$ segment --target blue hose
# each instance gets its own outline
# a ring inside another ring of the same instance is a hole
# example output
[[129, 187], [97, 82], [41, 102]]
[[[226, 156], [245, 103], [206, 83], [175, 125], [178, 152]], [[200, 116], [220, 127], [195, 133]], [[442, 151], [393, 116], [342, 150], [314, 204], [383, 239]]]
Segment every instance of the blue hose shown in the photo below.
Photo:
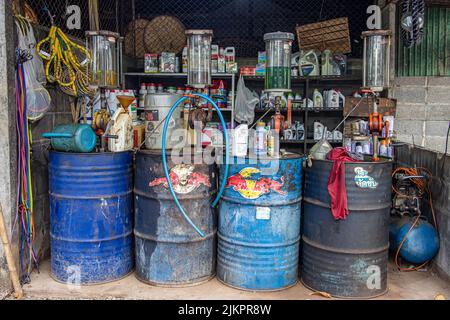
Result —
[[[163, 131], [162, 140], [162, 158], [164, 173], [167, 180], [168, 186], [171, 194], [178, 208], [184, 217], [187, 221], [195, 230], [201, 237], [205, 237], [205, 235], [193, 222], [186, 213], [182, 207], [177, 197], [170, 179], [166, 156], [166, 139], [168, 127], [173, 114], [177, 107], [184, 101], [189, 97], [182, 97], [173, 105], [168, 114], [165, 122]], [[213, 208], [216, 207], [225, 189], [229, 173], [229, 166], [230, 154], [229, 140], [226, 123], [220, 109], [216, 104], [211, 98], [207, 96], [202, 94], [194, 93], [193, 95], [197, 96], [210, 102], [215, 109], [218, 113], [224, 132], [226, 152], [225, 161], [225, 170], [224, 174], [218, 194], [212, 205]]]

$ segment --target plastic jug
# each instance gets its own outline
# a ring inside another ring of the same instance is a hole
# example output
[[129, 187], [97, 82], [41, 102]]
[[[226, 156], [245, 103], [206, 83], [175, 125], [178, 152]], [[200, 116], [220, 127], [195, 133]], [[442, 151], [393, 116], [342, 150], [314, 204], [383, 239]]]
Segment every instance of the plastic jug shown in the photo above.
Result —
[[315, 89], [314, 91], [313, 98], [314, 108], [323, 108], [324, 104], [322, 95], [318, 89]]
[[309, 50], [300, 60], [300, 67], [301, 75], [304, 76], [319, 76], [319, 60], [317, 55], [314, 50]]
[[339, 94], [336, 90], [332, 89], [328, 91], [327, 96], [327, 107], [330, 108], [339, 108], [340, 104], [340, 98]]

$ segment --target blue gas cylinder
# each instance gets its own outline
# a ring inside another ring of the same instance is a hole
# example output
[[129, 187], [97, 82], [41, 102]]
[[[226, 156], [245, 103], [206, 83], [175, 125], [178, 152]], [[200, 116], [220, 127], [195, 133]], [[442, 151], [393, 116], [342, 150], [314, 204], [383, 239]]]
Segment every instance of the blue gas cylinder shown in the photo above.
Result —
[[[439, 238], [436, 229], [425, 219], [421, 218], [410, 232], [401, 249], [400, 252], [401, 257], [413, 264], [421, 264], [433, 258], [438, 253], [439, 247]], [[396, 248], [398, 248], [413, 224], [416, 218], [417, 217], [410, 217], [408, 221], [399, 229], [395, 240], [396, 242]]]

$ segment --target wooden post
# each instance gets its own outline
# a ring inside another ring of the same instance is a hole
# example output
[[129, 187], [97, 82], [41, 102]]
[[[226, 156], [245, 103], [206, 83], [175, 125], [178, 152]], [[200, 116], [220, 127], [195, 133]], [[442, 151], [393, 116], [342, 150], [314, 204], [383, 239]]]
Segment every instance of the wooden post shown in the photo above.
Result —
[[23, 292], [15, 265], [14, 259], [12, 253], [11, 247], [8, 238], [8, 234], [5, 223], [3, 212], [1, 205], [0, 206], [0, 234], [4, 249], [6, 259], [10, 275], [11, 280], [15, 293], [16, 299], [21, 299], [23, 296]]
[[89, 18], [90, 30], [93, 31], [99, 31], [100, 28], [99, 23], [99, 12], [98, 8], [99, 8], [98, 4], [98, 0], [89, 0]]

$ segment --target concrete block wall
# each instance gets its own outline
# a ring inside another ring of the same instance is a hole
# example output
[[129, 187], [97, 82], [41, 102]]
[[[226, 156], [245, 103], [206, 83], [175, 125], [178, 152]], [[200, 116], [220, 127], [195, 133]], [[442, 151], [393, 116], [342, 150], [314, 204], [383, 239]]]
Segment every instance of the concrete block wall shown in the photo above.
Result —
[[445, 149], [446, 136], [450, 120], [450, 77], [396, 77], [393, 88], [390, 93], [391, 97], [397, 99], [397, 113], [395, 126], [399, 140], [435, 151], [444, 153]]

